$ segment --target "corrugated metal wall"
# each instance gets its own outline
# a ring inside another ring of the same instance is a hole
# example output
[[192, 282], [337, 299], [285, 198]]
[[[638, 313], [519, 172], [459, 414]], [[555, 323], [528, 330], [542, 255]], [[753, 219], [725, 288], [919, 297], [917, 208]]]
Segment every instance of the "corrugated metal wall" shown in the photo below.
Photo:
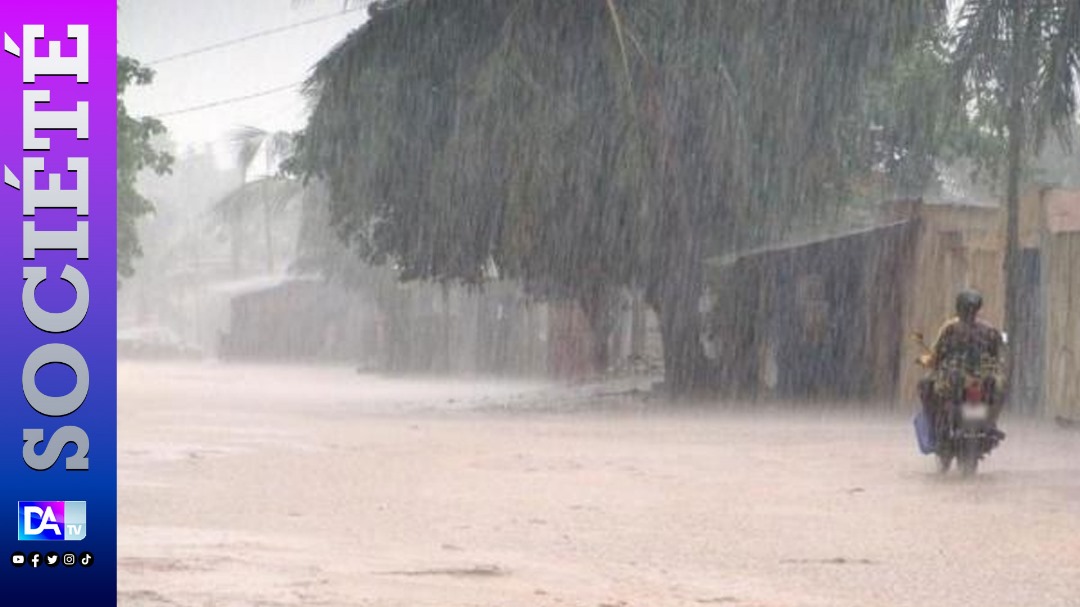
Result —
[[1046, 328], [1045, 375], [1046, 379], [1045, 406], [1047, 414], [1080, 421], [1080, 232], [1064, 232], [1047, 236], [1044, 255], [1045, 263]]

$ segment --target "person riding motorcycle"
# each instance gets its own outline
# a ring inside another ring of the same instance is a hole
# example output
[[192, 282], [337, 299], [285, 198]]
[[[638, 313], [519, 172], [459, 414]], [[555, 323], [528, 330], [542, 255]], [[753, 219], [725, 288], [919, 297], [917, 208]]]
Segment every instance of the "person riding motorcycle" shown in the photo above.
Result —
[[989, 407], [989, 422], [993, 432], [1003, 439], [1004, 435], [996, 426], [1003, 404], [1004, 375], [1002, 365], [1004, 338], [1000, 331], [977, 316], [983, 305], [982, 295], [975, 290], [963, 290], [956, 298], [956, 317], [949, 320], [942, 326], [929, 352], [920, 356], [919, 362], [931, 371], [928, 377], [920, 382], [919, 390], [924, 409], [931, 420], [935, 421], [947, 402], [957, 399], [964, 389], [964, 376], [974, 376], [982, 380]]

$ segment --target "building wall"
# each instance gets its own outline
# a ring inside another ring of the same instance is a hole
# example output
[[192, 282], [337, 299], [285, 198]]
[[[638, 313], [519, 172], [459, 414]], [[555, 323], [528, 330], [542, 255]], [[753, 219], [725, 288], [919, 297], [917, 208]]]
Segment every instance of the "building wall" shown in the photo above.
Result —
[[1046, 350], [1046, 411], [1051, 415], [1058, 415], [1072, 419], [1080, 419], [1080, 266], [1080, 233], [1062, 233], [1050, 236], [1047, 240], [1046, 255], [1046, 300], [1048, 307], [1056, 312], [1047, 315]]
[[[1031, 190], [1021, 198], [1020, 233], [1023, 260], [1033, 273], [1023, 316], [1031, 323], [1031, 337], [1026, 344], [1010, 343], [1010, 351], [1014, 356], [1021, 347], [1032, 360], [1034, 377], [1020, 378], [1026, 389], [1027, 400], [1042, 401], [1048, 411], [1072, 411], [1075, 417], [1080, 397], [1080, 358], [1072, 355], [1072, 344], [1080, 343], [1080, 313], [1073, 304], [1080, 304], [1080, 251], [1075, 234], [1080, 233], [1080, 224], [1066, 216], [1050, 217], [1049, 205], [1074, 209], [1072, 217], [1080, 217], [1080, 191]], [[916, 272], [910, 289], [917, 295], [908, 300], [905, 316], [908, 332], [920, 331], [932, 342], [939, 324], [953, 313], [953, 297], [960, 288], [971, 287], [982, 291], [987, 300], [982, 316], [997, 327], [1004, 327], [1005, 280], [1004, 265], [1006, 214], [1004, 208], [968, 206], [922, 205], [913, 211], [923, 220], [917, 247]], [[901, 398], [911, 403], [917, 402], [916, 382], [926, 373], [913, 362], [920, 349], [908, 340], [908, 353], [902, 361]], [[1037, 409], [1039, 402], [1027, 403]]]
[[744, 398], [847, 400], [886, 402], [895, 400], [903, 339], [902, 321], [917, 222], [905, 221], [781, 248], [749, 253], [716, 268], [711, 279], [717, 302], [709, 320], [711, 337], [715, 342], [721, 382], [732, 395]]
[[574, 301], [556, 301], [546, 305], [548, 316], [548, 337], [547, 370], [552, 377], [565, 380], [578, 380], [592, 375], [594, 371], [590, 354], [592, 346], [591, 340], [592, 336], [587, 319]]
[[940, 325], [953, 315], [956, 292], [962, 288], [971, 287], [983, 293], [986, 301], [983, 317], [997, 326], [1002, 325], [1004, 315], [1003, 238], [1003, 212], [999, 209], [968, 206], [923, 205], [916, 209], [921, 221], [915, 252], [914, 268], [904, 311], [904, 355], [901, 359], [899, 395], [902, 402], [917, 403], [917, 383], [926, 372], [913, 361], [922, 351], [909, 338], [913, 332], [923, 333], [927, 343], [932, 342]]
[[342, 290], [317, 282], [305, 280], [286, 281], [276, 286], [234, 296], [231, 302], [230, 330], [222, 335], [221, 354], [224, 358], [264, 360], [330, 360], [356, 356], [356, 348], [362, 347], [364, 338], [362, 319], [358, 319], [349, 310], [363, 309]]
[[592, 357], [593, 335], [587, 318], [577, 303], [572, 301], [552, 301], [541, 305], [546, 312], [547, 342], [547, 373], [552, 378], [573, 381], [589, 379], [606, 372], [623, 374], [628, 373], [654, 374], [662, 370], [663, 361], [662, 342], [655, 314], [645, 306], [641, 294], [627, 292], [621, 294], [612, 313], [614, 317], [614, 327], [609, 340], [609, 369], [596, 369]]
[[1044, 266], [1043, 281], [1044, 299], [1046, 306], [1044, 410], [1048, 415], [1080, 420], [1080, 191], [1051, 190], [1044, 193], [1043, 201], [1047, 225], [1043, 235]]
[[[853, 322], [866, 330], [847, 334], [835, 343], [864, 339], [868, 342], [857, 348], [857, 362], [832, 351], [834, 362], [849, 369], [876, 374], [873, 391], [847, 384], [842, 391], [846, 395], [871, 394], [884, 399], [892, 380], [896, 399], [913, 407], [918, 402], [917, 383], [926, 372], [913, 361], [922, 351], [909, 336], [918, 331], [931, 343], [942, 323], [953, 316], [955, 295], [962, 288], [976, 288], [985, 295], [983, 318], [998, 327], [1004, 326], [1005, 288], [1004, 265], [1006, 210], [995, 206], [928, 204], [905, 202], [882, 206], [882, 223], [910, 220], [917, 226], [912, 248], [894, 248], [898, 257], [910, 256], [910, 265], [900, 258], [890, 267], [872, 254], [876, 249], [846, 237], [746, 257], [717, 272], [715, 282], [719, 297], [714, 327], [724, 359], [723, 385], [735, 386], [742, 397], [772, 393], [783, 397], [785, 367], [799, 364], [769, 344], [800, 330], [792, 321], [822, 315], [833, 334], [837, 322]], [[1080, 192], [1030, 191], [1021, 199], [1021, 255], [1030, 284], [1021, 314], [1031, 322], [1028, 340], [1024, 344], [1010, 343], [1010, 349], [1032, 359], [1031, 377], [1019, 378], [1027, 401], [1044, 400], [1055, 414], [1080, 417], [1080, 351], [1080, 306]], [[815, 259], [826, 247], [837, 248], [842, 240], [849, 242], [861, 264], [851, 265], [844, 260], [850, 255], [840, 252], [825, 277], [834, 296], [816, 297], [807, 279]], [[864, 284], [861, 289], [842, 288], [842, 276], [829, 274], [838, 270]], [[816, 395], [801, 384], [788, 391], [795, 398], [812, 398]], [[1048, 218], [1047, 201], [1057, 200], [1056, 219]], [[781, 259], [785, 256], [800, 259], [802, 266]], [[900, 357], [891, 356], [890, 346], [900, 347]], [[835, 308], [847, 301], [847, 309], [838, 315]], [[899, 298], [900, 306], [893, 309], [890, 297]], [[793, 301], [784, 300], [789, 292], [797, 295]]]
[[437, 284], [413, 282], [395, 285], [379, 297], [378, 334], [372, 349], [374, 356], [367, 364], [372, 368], [401, 372], [423, 372], [523, 376], [542, 375], [545, 371], [546, 333], [544, 305], [528, 300], [514, 283], [492, 282], [479, 289], [452, 286], [446, 289]]
[[[515, 376], [545, 376], [573, 381], [597, 375], [590, 356], [591, 330], [575, 302], [541, 302], [528, 298], [514, 282], [491, 282], [481, 289], [416, 282], [391, 285], [382, 291], [355, 289], [311, 279], [294, 278], [264, 285], [250, 285], [229, 294], [228, 328], [219, 331], [217, 348], [224, 359], [253, 360], [333, 361], [357, 364], [361, 369], [409, 373], [446, 373]], [[610, 339], [613, 370], [625, 371], [630, 354], [659, 358], [655, 319], [645, 317], [635, 333], [633, 299], [627, 297], [616, 313], [616, 329]], [[637, 316], [648, 316], [639, 307]]]

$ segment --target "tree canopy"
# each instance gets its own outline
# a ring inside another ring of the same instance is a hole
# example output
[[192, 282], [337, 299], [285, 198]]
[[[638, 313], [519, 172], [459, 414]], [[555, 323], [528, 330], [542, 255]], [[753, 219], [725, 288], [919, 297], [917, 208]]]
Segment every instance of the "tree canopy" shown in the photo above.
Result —
[[707, 255], [777, 239], [797, 219], [813, 216], [843, 197], [848, 160], [843, 144], [852, 132], [867, 127], [859, 104], [866, 82], [943, 16], [943, 2], [910, 0], [733, 1], [689, 0], [477, 0], [412, 0], [385, 7], [318, 63], [308, 84], [315, 108], [300, 139], [296, 166], [310, 177], [324, 178], [329, 190], [330, 219], [367, 262], [397, 264], [403, 278], [479, 282], [492, 273], [519, 281], [538, 295], [575, 298], [584, 304], [611, 288], [641, 287], [661, 320], [668, 381], [677, 390], [696, 384], [703, 362], [697, 306], [702, 289], [700, 261]]
[[154, 137], [165, 133], [165, 129], [159, 120], [151, 117], [135, 118], [128, 113], [123, 97], [128, 87], [151, 84], [154, 72], [130, 57], [118, 56], [117, 69], [117, 142], [117, 269], [120, 277], [130, 277], [134, 272], [134, 261], [142, 254], [137, 227], [137, 220], [153, 211], [154, 204], [136, 190], [136, 182], [139, 172], [148, 168], [160, 174], [168, 171], [172, 161], [171, 155], [156, 149], [152, 143]]
[[1030, 404], [1039, 400], [1038, 390], [1041, 380], [1033, 374], [1037, 339], [1024, 319], [1024, 280], [1020, 256], [1019, 221], [1020, 188], [1026, 159], [1038, 152], [1051, 132], [1056, 132], [1067, 150], [1070, 146], [1072, 130], [1076, 124], [1080, 79], [1080, 0], [1041, 0], [1037, 3], [1018, 0], [967, 0], [961, 5], [954, 43], [955, 68], [967, 104], [987, 117], [1008, 140], [998, 157], [1000, 165], [1005, 167], [1007, 221], [1005, 262], [1006, 278], [1006, 329], [1013, 334], [1016, 355], [1008, 358], [1008, 373], [1010, 386], [1030, 389], [1013, 392], [1014, 399]]

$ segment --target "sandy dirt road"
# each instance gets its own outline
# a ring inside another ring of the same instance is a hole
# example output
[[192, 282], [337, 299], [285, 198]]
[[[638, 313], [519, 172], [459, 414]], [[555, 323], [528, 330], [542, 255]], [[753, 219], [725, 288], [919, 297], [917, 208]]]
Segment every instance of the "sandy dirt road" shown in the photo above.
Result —
[[1043, 425], [1005, 420], [1009, 438], [972, 482], [939, 478], [930, 460], [917, 455], [907, 415], [692, 413], [658, 413], [629, 402], [604, 413], [528, 413], [501, 406], [561, 399], [538, 385], [388, 380], [361, 377], [344, 369], [303, 369], [121, 363], [120, 370], [120, 596], [122, 605], [238, 606], [267, 605], [661, 607], [671, 605], [879, 607], [939, 604], [1041, 607], [1080, 605], [1080, 434]]

